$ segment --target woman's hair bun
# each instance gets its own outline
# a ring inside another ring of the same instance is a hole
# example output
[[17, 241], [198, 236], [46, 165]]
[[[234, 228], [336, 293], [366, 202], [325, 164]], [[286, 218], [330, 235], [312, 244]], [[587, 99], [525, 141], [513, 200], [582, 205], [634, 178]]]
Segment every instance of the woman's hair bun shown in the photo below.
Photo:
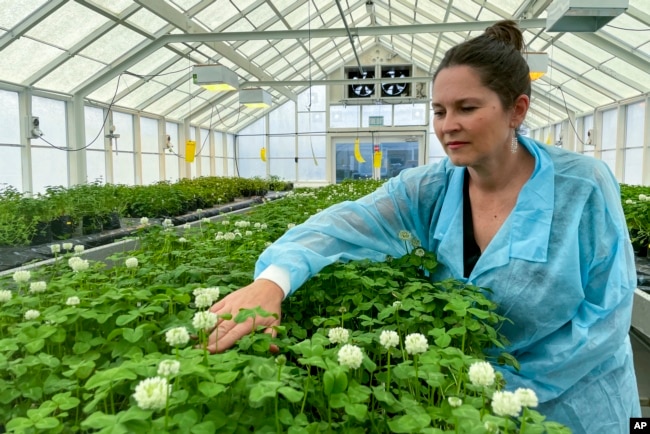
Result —
[[485, 29], [485, 35], [486, 35], [505, 44], [513, 46], [516, 50], [522, 52], [524, 47], [523, 35], [516, 22], [512, 20], [502, 20]]

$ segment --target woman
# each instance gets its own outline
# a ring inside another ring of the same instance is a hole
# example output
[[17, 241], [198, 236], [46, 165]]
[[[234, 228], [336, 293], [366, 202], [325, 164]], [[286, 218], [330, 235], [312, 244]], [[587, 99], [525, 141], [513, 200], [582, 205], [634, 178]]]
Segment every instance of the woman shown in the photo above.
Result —
[[[541, 413], [570, 427], [574, 433], [627, 433], [629, 418], [641, 414], [628, 334], [636, 279], [633, 255], [621, 207], [618, 184], [605, 164], [595, 159], [547, 146], [516, 134], [516, 128], [523, 123], [530, 101], [529, 70], [522, 56], [523, 36], [513, 21], [503, 21], [487, 29], [483, 35], [456, 46], [447, 53], [434, 76], [433, 97], [434, 127], [448, 157], [440, 163], [406, 170], [372, 194], [357, 201], [338, 204], [288, 232], [261, 255], [256, 267], [256, 281], [214, 304], [212, 311], [222, 314], [260, 305], [265, 310], [280, 313], [282, 299], [298, 289], [306, 280], [334, 261], [367, 258], [380, 261], [388, 255], [399, 257], [407, 252], [396, 234], [405, 228], [421, 241], [423, 247], [437, 254], [439, 263], [434, 279], [453, 277], [494, 291], [491, 297], [499, 305], [499, 313], [514, 321], [501, 329], [511, 344], [507, 349], [520, 363], [520, 371], [498, 366], [507, 380], [507, 389], [530, 387], [539, 395]], [[219, 345], [212, 336], [211, 351], [224, 350], [250, 330], [250, 323], [238, 325], [226, 320], [218, 325]], [[271, 326], [280, 322], [259, 318], [257, 323]]]

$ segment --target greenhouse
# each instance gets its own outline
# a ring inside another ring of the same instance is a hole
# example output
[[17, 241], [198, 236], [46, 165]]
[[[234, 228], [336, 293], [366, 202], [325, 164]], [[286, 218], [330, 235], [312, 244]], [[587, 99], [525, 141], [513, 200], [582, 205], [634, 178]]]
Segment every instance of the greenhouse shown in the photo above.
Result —
[[[0, 0], [0, 347], [0, 433], [243, 433], [625, 433], [650, 417], [650, 2], [639, 0]], [[588, 409], [586, 396], [599, 404]]]

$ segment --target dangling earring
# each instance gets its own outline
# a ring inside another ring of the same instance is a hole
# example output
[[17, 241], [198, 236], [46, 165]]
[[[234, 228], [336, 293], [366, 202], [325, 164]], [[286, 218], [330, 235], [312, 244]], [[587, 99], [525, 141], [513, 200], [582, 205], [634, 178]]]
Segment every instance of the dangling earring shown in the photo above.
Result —
[[513, 154], [517, 152], [518, 147], [518, 143], [516, 134], [516, 130], [514, 133], [513, 131], [513, 135], [511, 143], [510, 149]]

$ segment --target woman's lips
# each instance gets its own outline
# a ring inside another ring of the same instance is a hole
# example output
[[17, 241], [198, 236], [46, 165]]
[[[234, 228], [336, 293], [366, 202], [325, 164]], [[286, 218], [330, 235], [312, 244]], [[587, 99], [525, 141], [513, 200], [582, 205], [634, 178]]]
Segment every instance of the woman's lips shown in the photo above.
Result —
[[457, 149], [467, 144], [467, 142], [455, 141], [449, 141], [451, 142], [447, 142], [447, 147], [450, 149]]

